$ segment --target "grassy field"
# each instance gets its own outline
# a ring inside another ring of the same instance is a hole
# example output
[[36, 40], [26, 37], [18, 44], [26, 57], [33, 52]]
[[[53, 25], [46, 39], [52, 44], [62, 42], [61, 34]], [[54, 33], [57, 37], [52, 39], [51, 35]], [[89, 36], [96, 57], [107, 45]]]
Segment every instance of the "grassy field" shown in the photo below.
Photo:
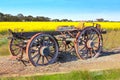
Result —
[[103, 49], [106, 50], [110, 50], [114, 48], [120, 47], [120, 37], [119, 33], [120, 35], [120, 30], [110, 30], [112, 31], [107, 31], [107, 34], [103, 34]]
[[12, 77], [4, 78], [0, 78], [0, 80], [120, 80], [120, 75], [119, 77], [120, 73], [120, 69], [116, 69], [114, 70], [99, 71], [95, 71], [93, 72], [85, 71], [74, 71], [69, 73], [63, 74], [58, 74], [50, 75], [36, 76], [21, 77]]
[[[114, 48], [120, 47], [120, 37], [119, 33], [120, 35], [120, 30], [113, 30], [111, 31], [107, 31], [107, 34], [103, 34], [103, 49], [106, 50], [110, 50]], [[0, 42], [0, 48], [1, 46], [0, 51], [0, 56], [9, 55], [10, 54], [8, 49], [9, 41], [7, 38], [9, 36], [5, 34], [3, 35], [4, 34], [0, 35], [0, 39], [1, 37]]]

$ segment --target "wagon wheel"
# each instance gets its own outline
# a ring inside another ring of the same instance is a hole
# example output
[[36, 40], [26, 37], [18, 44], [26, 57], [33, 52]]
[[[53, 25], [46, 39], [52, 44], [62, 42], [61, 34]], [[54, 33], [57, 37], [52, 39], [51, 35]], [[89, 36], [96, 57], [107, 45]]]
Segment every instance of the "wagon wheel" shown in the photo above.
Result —
[[53, 61], [54, 63], [58, 55], [58, 45], [55, 39], [55, 38], [48, 34], [43, 34], [37, 33], [39, 34], [34, 35], [30, 40], [27, 45], [26, 50], [27, 55], [28, 53], [28, 57], [31, 63], [35, 66], [41, 66], [53, 63]]
[[23, 40], [14, 38], [12, 38], [10, 42], [9, 47], [10, 53], [14, 56], [22, 55], [23, 53]]
[[103, 46], [102, 42], [103, 44], [102, 36], [100, 32], [97, 28], [93, 27], [88, 27], [84, 29], [79, 33], [78, 32], [78, 36], [76, 38], [76, 52], [78, 57], [82, 59], [95, 58], [99, 56], [101, 51], [102, 51], [102, 46]]
[[73, 45], [72, 41], [62, 41], [61, 45], [60, 43], [61, 51], [65, 52], [68, 51], [66, 52], [70, 52], [74, 51], [74, 43]]

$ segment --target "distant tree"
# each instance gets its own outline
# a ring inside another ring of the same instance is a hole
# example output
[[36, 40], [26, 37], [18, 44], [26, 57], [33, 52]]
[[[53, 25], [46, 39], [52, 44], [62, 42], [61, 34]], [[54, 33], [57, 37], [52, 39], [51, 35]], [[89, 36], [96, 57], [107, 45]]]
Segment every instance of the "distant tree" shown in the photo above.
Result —
[[34, 17], [30, 15], [29, 16], [25, 16], [25, 21], [33, 21]]
[[50, 21], [50, 18], [41, 16], [36, 16], [38, 17], [35, 17], [33, 21]]
[[16, 15], [18, 16], [16, 17], [18, 17], [20, 21], [25, 21], [24, 15], [20, 13]]
[[3, 21], [12, 21], [12, 15], [10, 14], [4, 14]]
[[104, 22], [104, 19], [103, 18], [99, 18], [95, 20], [99, 22]]
[[0, 21], [3, 21], [4, 14], [2, 13], [0, 13]]
[[51, 21], [51, 18], [47, 17], [45, 17], [45, 21]]
[[64, 19], [63, 19], [59, 21], [68, 22], [72, 22], [72, 20]]
[[53, 19], [52, 21], [57, 22], [61, 21], [58, 19]]
[[70, 21], [67, 19], [62, 19], [61, 21], [66, 22]]

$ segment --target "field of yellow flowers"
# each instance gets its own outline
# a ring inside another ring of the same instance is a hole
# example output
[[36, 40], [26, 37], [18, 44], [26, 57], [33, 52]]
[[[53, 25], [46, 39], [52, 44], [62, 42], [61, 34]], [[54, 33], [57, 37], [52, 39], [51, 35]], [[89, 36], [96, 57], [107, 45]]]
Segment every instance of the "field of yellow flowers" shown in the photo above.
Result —
[[[0, 32], [5, 31], [7, 31], [9, 29], [15, 30], [16, 29], [23, 29], [25, 32], [28, 31], [26, 32], [31, 31], [42, 31], [49, 30], [53, 30], [53, 31], [57, 29], [58, 26], [73, 26], [81, 28], [83, 23], [84, 22], [0, 22]], [[120, 22], [93, 22], [99, 24], [100, 24], [103, 29], [120, 29]], [[85, 22], [85, 26], [91, 26], [92, 24], [93, 23], [87, 22]]]

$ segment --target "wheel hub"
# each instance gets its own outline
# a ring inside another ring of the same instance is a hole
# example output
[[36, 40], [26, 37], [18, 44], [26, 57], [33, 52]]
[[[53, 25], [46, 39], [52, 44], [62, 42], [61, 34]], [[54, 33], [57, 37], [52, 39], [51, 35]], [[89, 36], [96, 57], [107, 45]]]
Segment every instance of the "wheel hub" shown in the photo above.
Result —
[[48, 56], [50, 52], [49, 48], [46, 46], [44, 46], [40, 48], [40, 54], [43, 56]]
[[92, 40], [88, 40], [87, 43], [87, 47], [89, 48], [93, 48], [94, 46], [94, 42]]

